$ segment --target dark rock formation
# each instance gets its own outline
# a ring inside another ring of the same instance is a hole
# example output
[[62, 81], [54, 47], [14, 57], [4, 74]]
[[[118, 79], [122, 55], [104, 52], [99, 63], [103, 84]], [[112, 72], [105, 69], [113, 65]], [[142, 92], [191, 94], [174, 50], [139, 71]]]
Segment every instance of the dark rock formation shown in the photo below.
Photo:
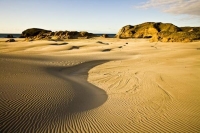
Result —
[[51, 31], [50, 30], [46, 30], [37, 28], [30, 28], [32, 29], [28, 29], [22, 32], [21, 37], [21, 38], [24, 37], [22, 38], [32, 37], [36, 36], [40, 34], [50, 33]]
[[103, 34], [101, 37], [106, 38], [110, 37], [106, 34]]
[[84, 39], [89, 38], [97, 36], [95, 35], [94, 34], [83, 31], [84, 32], [72, 31], [59, 31], [53, 32], [48, 30], [33, 28], [32, 29], [28, 29], [22, 32], [22, 36], [29, 39], [25, 39], [27, 40], [51, 40], [58, 41], [66, 39]]
[[123, 27], [116, 35], [117, 38], [123, 38], [121, 39], [130, 38], [151, 38], [150, 41], [153, 42], [161, 41], [164, 42], [189, 42], [191, 41], [200, 39], [200, 27], [178, 27], [170, 23], [164, 23], [158, 22], [160, 23], [151, 22], [148, 22], [133, 26], [129, 25]]
[[14, 40], [13, 38], [6, 41], [7, 42], [15, 42], [15, 38]]

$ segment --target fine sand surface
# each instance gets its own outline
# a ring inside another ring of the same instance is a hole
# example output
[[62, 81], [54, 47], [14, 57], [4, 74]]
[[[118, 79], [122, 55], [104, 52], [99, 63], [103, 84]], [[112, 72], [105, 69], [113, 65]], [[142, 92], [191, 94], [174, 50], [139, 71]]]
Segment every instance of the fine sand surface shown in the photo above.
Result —
[[35, 133], [44, 133], [48, 132], [57, 133], [67, 132], [82, 133], [82, 132], [89, 133], [125, 132], [129, 133], [136, 132], [177, 132], [196, 133], [200, 131], [200, 42], [182, 43], [150, 43], [144, 39], [134, 39], [95, 38], [91, 39], [79, 39], [60, 41], [35, 41], [27, 42], [22, 39], [16, 39], [18, 42], [5, 42], [6, 39], [0, 39], [0, 133], [26, 133], [30, 132]]

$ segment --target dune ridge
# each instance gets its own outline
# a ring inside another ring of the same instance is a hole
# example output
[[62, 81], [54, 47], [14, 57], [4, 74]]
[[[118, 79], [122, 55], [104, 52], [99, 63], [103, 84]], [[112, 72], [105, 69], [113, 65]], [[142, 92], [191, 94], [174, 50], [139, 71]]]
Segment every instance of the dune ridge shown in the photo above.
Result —
[[[1, 121], [0, 128], [0, 132], [14, 132], [18, 133], [25, 132], [56, 132], [60, 133], [69, 132], [151, 132], [199, 132], [200, 119], [199, 106], [200, 100], [199, 96], [200, 92], [199, 86], [200, 72], [200, 65], [199, 42], [183, 43], [162, 43], [164, 42], [149, 43], [147, 39], [107, 39], [101, 38], [101, 41], [106, 44], [97, 43], [100, 39], [95, 37], [94, 39], [67, 40], [62, 42], [46, 41], [23, 42], [22, 38], [13, 43], [0, 41], [0, 107], [1, 105], [0, 116]], [[70, 49], [73, 47], [79, 47], [79, 49]]]

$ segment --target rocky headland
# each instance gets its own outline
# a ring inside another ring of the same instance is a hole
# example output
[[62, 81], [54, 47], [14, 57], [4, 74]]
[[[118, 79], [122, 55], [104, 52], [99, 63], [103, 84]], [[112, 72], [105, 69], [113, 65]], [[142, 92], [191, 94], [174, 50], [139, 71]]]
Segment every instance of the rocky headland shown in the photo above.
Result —
[[127, 25], [121, 28], [117, 34], [116, 35], [117, 38], [125, 39], [128, 38], [151, 38], [150, 41], [153, 42], [159, 42], [157, 41], [166, 42], [190, 42], [196, 40], [200, 40], [200, 27], [179, 27], [173, 24], [169, 23], [165, 23], [157, 22], [159, 23], [153, 22], [147, 22], [140, 24], [132, 26], [133, 25]]
[[26, 38], [26, 40], [56, 40], [73, 39], [82, 39], [86, 38], [85, 39], [97, 36], [92, 33], [89, 33], [85, 31], [80, 32], [76, 31], [59, 31], [53, 32], [49, 30], [42, 29], [36, 28], [31, 28], [29, 29], [28, 29], [22, 32], [21, 37], [22, 38]]

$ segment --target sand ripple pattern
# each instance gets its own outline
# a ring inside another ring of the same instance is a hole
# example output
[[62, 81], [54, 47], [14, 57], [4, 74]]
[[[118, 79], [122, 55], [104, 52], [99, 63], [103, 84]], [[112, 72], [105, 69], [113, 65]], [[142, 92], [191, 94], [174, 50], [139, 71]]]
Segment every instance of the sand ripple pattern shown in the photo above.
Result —
[[[68, 121], [74, 114], [89, 110], [99, 106], [105, 102], [107, 98], [107, 96], [104, 91], [91, 84], [86, 81], [87, 77], [87, 71], [92, 67], [101, 63], [101, 61], [86, 63], [80, 65], [71, 66], [70, 64], [74, 64], [76, 63], [70, 62], [68, 67], [62, 65], [58, 63], [54, 63], [58, 65], [56, 66], [50, 62], [44, 65], [44, 64], [30, 60], [9, 58], [1, 58], [1, 73], [0, 82], [1, 80], [0, 89], [0, 96], [1, 94], [0, 103], [1, 107], [0, 114], [1, 123], [0, 132], [5, 133], [11, 132], [12, 133], [16, 133], [29, 132], [33, 133], [37, 132], [41, 133], [46, 132], [63, 132], [66, 126], [66, 121]], [[33, 64], [29, 64], [31, 61]]]
[[[106, 91], [108, 95], [108, 99], [99, 112], [104, 111], [104, 115], [107, 117], [101, 117], [106, 121], [109, 128], [104, 130], [110, 132], [199, 132], [200, 130], [199, 126], [200, 124], [199, 110], [200, 108], [196, 98], [197, 94], [194, 94], [193, 91], [198, 89], [192, 86], [192, 82], [185, 83], [180, 79], [174, 77], [170, 77], [170, 70], [166, 71], [159, 71], [160, 64], [153, 66], [153, 69], [157, 67], [157, 71], [152, 71], [151, 67], [148, 68], [143, 65], [140, 66], [138, 59], [136, 64], [133, 60], [125, 60], [123, 61], [113, 61], [98, 66], [90, 70], [90, 76], [88, 80], [92, 83]], [[187, 94], [195, 96], [193, 97], [188, 97]], [[178, 94], [176, 89], [181, 90]], [[198, 83], [197, 79], [195, 82]]]
[[[42, 59], [38, 59], [34, 60], [28, 59], [1, 57], [0, 64], [0, 80], [0, 118], [1, 122], [0, 127], [0, 132], [31, 133], [88, 133], [128, 132], [126, 133], [139, 132], [193, 132], [195, 133], [200, 131], [199, 96], [200, 92], [196, 84], [199, 84], [199, 76], [195, 73], [200, 71], [198, 68], [192, 70], [188, 69], [184, 73], [173, 67], [166, 70], [160, 69], [167, 64], [151, 62], [147, 60], [136, 59], [113, 61], [93, 61], [89, 62], [82, 60], [83, 61], [72, 62], [65, 59], [57, 61]], [[183, 82], [181, 78], [186, 78], [188, 82]], [[149, 62], [147, 68], [144, 62]], [[192, 74], [196, 78], [189, 78]], [[171, 75], [178, 75], [173, 77]]]

